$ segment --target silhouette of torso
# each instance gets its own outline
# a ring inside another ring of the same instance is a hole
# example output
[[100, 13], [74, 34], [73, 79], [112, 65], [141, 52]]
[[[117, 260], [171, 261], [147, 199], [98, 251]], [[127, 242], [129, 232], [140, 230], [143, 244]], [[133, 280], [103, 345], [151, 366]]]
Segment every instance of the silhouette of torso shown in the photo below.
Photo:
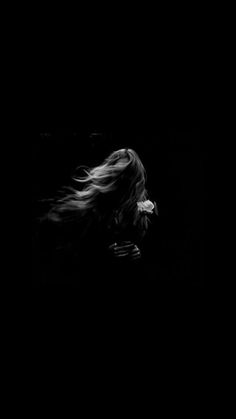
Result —
[[50, 219], [45, 219], [40, 225], [36, 241], [34, 262], [37, 266], [33, 281], [37, 286], [46, 285], [57, 285], [59, 284], [83, 287], [93, 286], [99, 284], [111, 283], [124, 280], [125, 277], [130, 277], [134, 271], [135, 264], [127, 260], [117, 260], [109, 250], [109, 245], [115, 242], [120, 242], [124, 240], [129, 240], [139, 245], [142, 239], [137, 230], [130, 222], [125, 222], [116, 210], [110, 214], [101, 214], [98, 210], [93, 210], [84, 216], [77, 219], [73, 218], [60, 222]]

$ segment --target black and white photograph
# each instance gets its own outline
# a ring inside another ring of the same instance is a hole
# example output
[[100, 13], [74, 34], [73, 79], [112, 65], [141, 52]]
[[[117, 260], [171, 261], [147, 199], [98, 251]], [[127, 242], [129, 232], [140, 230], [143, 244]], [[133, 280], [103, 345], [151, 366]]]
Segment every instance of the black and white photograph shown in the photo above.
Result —
[[168, 125], [163, 129], [137, 129], [137, 127], [107, 127], [103, 128], [78, 126], [74, 130], [69, 128], [38, 130], [32, 141], [32, 287], [36, 290], [75, 288], [80, 292], [102, 293], [108, 296], [132, 290], [150, 289], [150, 293], [162, 290], [204, 290], [204, 169], [205, 153], [196, 130]]

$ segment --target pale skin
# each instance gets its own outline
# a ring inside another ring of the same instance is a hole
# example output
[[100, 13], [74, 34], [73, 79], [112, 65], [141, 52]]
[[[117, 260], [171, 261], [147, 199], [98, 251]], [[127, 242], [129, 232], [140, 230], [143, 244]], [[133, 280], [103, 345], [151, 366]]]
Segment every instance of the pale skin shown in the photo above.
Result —
[[132, 260], [135, 260], [140, 259], [141, 255], [140, 249], [139, 249], [137, 245], [136, 245], [130, 241], [124, 241], [121, 243], [114, 243], [109, 246], [109, 249], [116, 258], [127, 258], [127, 257]]

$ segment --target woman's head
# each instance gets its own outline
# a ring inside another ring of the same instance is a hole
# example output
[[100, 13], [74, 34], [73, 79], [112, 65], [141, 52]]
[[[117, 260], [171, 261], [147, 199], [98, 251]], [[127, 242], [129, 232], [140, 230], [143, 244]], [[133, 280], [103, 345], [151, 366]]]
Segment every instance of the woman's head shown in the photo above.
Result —
[[77, 182], [78, 188], [73, 190], [71, 194], [61, 200], [57, 208], [61, 214], [64, 211], [71, 210], [83, 212], [94, 208], [108, 211], [116, 209], [128, 214], [137, 207], [137, 202], [147, 199], [147, 192], [145, 188], [146, 180], [146, 171], [138, 155], [133, 149], [128, 148], [124, 148], [113, 152], [99, 165], [85, 171], [86, 175], [82, 177], [74, 177], [74, 180]]
[[146, 181], [146, 172], [142, 163], [137, 153], [132, 149], [120, 149], [110, 154], [100, 166], [96, 167], [89, 172], [95, 182], [100, 181], [100, 186], [105, 186], [104, 192], [113, 192], [118, 194], [118, 198], [121, 193], [121, 202], [122, 202], [131, 195], [139, 199], [143, 193]]

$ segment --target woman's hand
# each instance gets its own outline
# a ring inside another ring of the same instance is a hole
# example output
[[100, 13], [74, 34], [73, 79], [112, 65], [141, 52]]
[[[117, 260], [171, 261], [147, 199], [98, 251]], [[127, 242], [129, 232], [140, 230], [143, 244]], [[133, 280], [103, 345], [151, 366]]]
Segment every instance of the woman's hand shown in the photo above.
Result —
[[117, 243], [113, 243], [113, 244], [109, 246], [109, 249], [116, 258], [128, 258], [132, 260], [140, 259], [141, 255], [140, 249], [139, 249], [137, 245], [136, 245], [130, 241], [123, 241], [125, 242]]

